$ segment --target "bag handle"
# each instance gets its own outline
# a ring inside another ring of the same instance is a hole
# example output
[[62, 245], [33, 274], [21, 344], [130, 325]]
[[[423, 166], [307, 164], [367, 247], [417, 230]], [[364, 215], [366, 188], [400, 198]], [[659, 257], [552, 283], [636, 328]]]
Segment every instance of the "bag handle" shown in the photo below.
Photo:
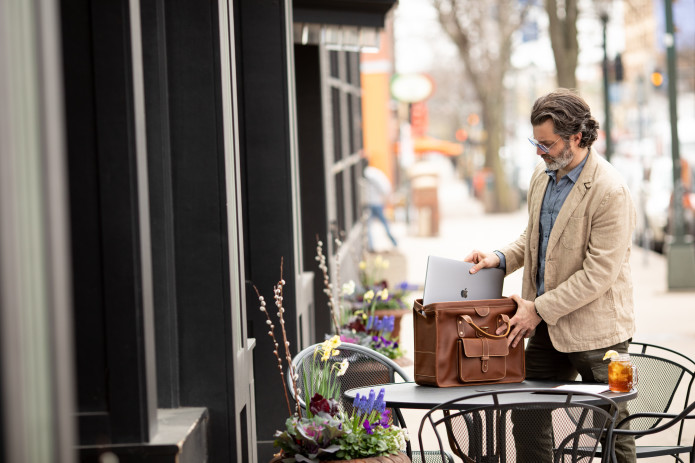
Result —
[[499, 339], [506, 338], [510, 332], [511, 326], [509, 323], [509, 316], [505, 314], [500, 314], [499, 316], [503, 322], [507, 324], [507, 329], [505, 333], [501, 335], [494, 335], [489, 333], [481, 328], [473, 322], [472, 318], [468, 315], [462, 315], [461, 318], [475, 329], [479, 333], [484, 336], [494, 339]]
[[424, 308], [422, 304], [422, 299], [416, 299], [414, 302], [413, 307], [413, 311], [424, 318], [427, 318]]

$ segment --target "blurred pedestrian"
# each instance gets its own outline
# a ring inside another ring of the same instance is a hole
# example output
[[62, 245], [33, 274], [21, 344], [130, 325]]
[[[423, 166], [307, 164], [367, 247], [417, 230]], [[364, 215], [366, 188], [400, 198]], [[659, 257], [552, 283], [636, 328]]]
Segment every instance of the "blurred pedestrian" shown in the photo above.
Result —
[[392, 193], [392, 186], [388, 177], [379, 169], [368, 164], [364, 169], [364, 175], [366, 182], [366, 203], [370, 213], [367, 226], [368, 238], [368, 249], [371, 253], [374, 249], [372, 223], [375, 218], [382, 223], [386, 232], [394, 247], [397, 246], [397, 242], [392, 233], [388, 222], [384, 214], [384, 208]]
[[[495, 252], [472, 251], [464, 260], [475, 263], [471, 274], [482, 268], [500, 267], [510, 274], [523, 266], [522, 296], [512, 295], [518, 306], [517, 314], [510, 320], [511, 330], [507, 343], [515, 346], [529, 336], [525, 362], [527, 378], [574, 381], [579, 373], [583, 382], [608, 382], [607, 362], [602, 360], [607, 350], [625, 353], [635, 329], [632, 282], [629, 259], [636, 214], [628, 188], [622, 176], [590, 147], [597, 138], [598, 123], [591, 115], [589, 106], [578, 94], [565, 89], [560, 89], [536, 100], [531, 113], [533, 137], [530, 141], [543, 161], [534, 171], [527, 196], [529, 218], [527, 228], [515, 242]], [[514, 426], [514, 433], [517, 438], [517, 461], [550, 462], [553, 457], [550, 418], [539, 412], [539, 426]], [[615, 451], [620, 462], [636, 461], [634, 438], [618, 438]], [[628, 416], [626, 403], [621, 403], [618, 421]], [[497, 333], [504, 332], [505, 325]]]

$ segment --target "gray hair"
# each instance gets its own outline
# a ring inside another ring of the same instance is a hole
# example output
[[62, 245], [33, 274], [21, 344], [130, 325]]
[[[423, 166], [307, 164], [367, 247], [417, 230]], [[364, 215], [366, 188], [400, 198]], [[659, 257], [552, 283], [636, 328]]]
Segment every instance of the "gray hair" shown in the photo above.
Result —
[[561, 88], [537, 99], [533, 106], [530, 119], [533, 126], [542, 124], [549, 119], [553, 120], [554, 132], [566, 140], [572, 135], [581, 133], [582, 137], [579, 143], [579, 148], [590, 147], [597, 138], [599, 125], [591, 115], [590, 109], [586, 101], [576, 93], [568, 89]]

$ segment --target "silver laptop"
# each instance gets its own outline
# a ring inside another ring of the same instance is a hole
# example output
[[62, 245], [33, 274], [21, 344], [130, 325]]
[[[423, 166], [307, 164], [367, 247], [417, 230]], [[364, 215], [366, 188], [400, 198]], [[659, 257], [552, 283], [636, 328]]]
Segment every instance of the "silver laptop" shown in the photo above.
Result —
[[423, 305], [438, 302], [461, 301], [501, 298], [505, 273], [502, 269], [494, 268], [482, 269], [472, 275], [468, 272], [474, 264], [457, 260], [434, 256], [428, 256], [423, 298]]

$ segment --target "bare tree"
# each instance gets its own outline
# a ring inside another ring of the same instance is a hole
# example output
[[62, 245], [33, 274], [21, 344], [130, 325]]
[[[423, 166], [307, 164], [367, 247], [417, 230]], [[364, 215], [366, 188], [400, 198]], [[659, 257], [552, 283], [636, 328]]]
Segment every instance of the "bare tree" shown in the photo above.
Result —
[[577, 66], [579, 50], [577, 35], [577, 23], [578, 11], [577, 0], [545, 0], [545, 6], [549, 19], [549, 34], [556, 66], [558, 87], [575, 89], [577, 85], [575, 70]]
[[487, 137], [485, 139], [485, 167], [489, 168], [494, 175], [495, 195], [491, 209], [498, 212], [511, 211], [515, 206], [504, 169], [499, 158], [499, 152], [504, 140], [504, 105], [505, 91], [503, 84], [505, 75], [509, 69], [512, 49], [512, 35], [522, 25], [530, 2], [520, 2], [516, 0], [496, 0], [492, 1], [468, 0], [432, 0], [443, 29], [456, 45], [465, 68], [465, 75], [472, 86], [481, 105], [481, 117]]

